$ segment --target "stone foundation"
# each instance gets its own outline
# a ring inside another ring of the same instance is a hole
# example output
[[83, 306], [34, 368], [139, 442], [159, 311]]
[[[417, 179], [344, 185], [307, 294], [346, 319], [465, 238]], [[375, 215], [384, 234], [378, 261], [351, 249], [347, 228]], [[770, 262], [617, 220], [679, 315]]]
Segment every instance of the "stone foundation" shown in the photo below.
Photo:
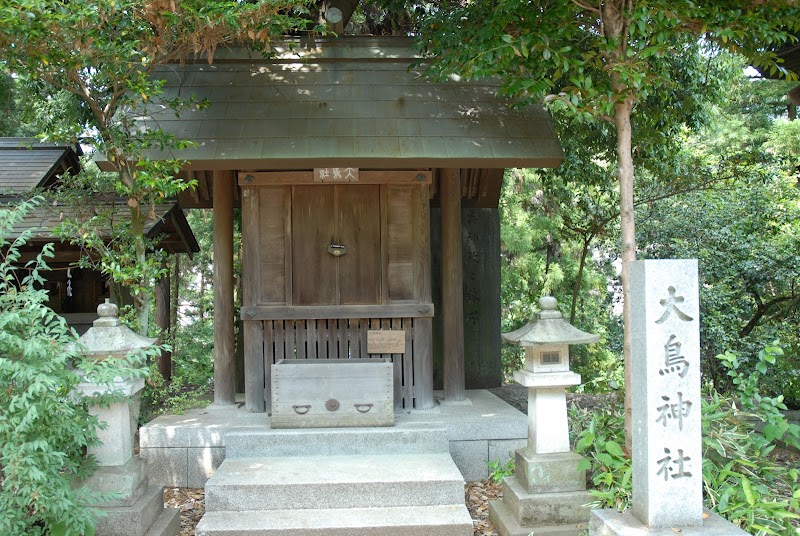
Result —
[[[228, 432], [243, 430], [271, 430], [268, 414], [248, 413], [239, 404], [228, 409], [197, 408], [182, 415], [165, 415], [155, 419], [140, 429], [140, 457], [147, 460], [149, 480], [166, 486], [189, 487], [203, 487], [225, 458], [225, 436]], [[468, 481], [484, 480], [489, 476], [488, 463], [495, 460], [505, 464], [510, 459], [514, 450], [525, 446], [527, 442], [527, 417], [486, 390], [466, 391], [472, 405], [442, 405], [430, 410], [396, 413], [396, 428], [412, 429], [421, 426], [443, 426], [447, 428], [451, 454], [464, 479]]]

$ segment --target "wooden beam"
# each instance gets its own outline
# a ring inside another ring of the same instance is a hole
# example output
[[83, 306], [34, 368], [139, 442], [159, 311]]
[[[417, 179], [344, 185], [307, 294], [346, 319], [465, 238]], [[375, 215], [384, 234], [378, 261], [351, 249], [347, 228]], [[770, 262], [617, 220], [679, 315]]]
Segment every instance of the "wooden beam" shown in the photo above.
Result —
[[411, 303], [407, 304], [375, 305], [298, 306], [259, 306], [243, 307], [241, 316], [243, 320], [299, 320], [324, 319], [375, 318], [431, 318], [434, 313], [434, 307], [432, 303]]
[[233, 245], [233, 199], [234, 173], [230, 171], [214, 171], [213, 176], [213, 216], [214, 302], [214, 405], [231, 405], [235, 403], [235, 374], [233, 318], [234, 314]]
[[441, 225], [442, 245], [442, 307], [443, 329], [443, 377], [445, 400], [454, 401], [464, 401], [465, 395], [463, 305], [462, 241], [461, 222], [461, 192], [460, 169], [443, 169], [440, 178]]
[[[314, 171], [272, 171], [270, 172], [240, 172], [238, 176], [238, 185], [243, 186], [310, 184], [323, 185], [337, 184], [333, 182], [320, 183], [314, 181]], [[422, 170], [398, 170], [376, 171], [360, 171], [358, 182], [343, 182], [339, 184], [431, 184], [432, 174], [429, 169]]]
[[[266, 396], [265, 387], [269, 387], [270, 382], [269, 377], [270, 371], [269, 364], [265, 366], [263, 325], [261, 321], [242, 321], [244, 341], [245, 409], [250, 412], [262, 413], [269, 410], [269, 397]], [[255, 188], [242, 188], [242, 258], [243, 310], [256, 304], [261, 293], [259, 273], [260, 239], [258, 224], [259, 199]], [[268, 406], [265, 410], [265, 400]]]

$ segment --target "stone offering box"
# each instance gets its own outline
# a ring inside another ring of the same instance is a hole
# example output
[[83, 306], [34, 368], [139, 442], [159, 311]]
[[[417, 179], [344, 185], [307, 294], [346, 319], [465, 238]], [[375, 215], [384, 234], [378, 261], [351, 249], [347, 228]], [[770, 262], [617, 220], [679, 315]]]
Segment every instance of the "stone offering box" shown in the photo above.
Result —
[[307, 428], [394, 426], [393, 391], [393, 363], [387, 359], [336, 359], [318, 360], [284, 359], [272, 365], [272, 428]]

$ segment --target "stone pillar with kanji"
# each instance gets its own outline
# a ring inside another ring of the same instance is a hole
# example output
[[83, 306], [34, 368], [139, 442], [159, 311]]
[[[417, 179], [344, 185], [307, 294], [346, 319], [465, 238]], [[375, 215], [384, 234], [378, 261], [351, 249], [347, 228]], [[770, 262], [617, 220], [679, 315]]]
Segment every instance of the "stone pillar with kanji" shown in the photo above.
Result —
[[632, 431], [632, 508], [623, 513], [613, 510], [596, 510], [591, 513], [590, 535], [618, 536], [690, 536], [704, 534], [743, 536], [747, 533], [703, 507], [700, 352], [699, 326], [700, 322], [698, 267], [696, 260], [644, 260], [631, 263], [631, 365]]

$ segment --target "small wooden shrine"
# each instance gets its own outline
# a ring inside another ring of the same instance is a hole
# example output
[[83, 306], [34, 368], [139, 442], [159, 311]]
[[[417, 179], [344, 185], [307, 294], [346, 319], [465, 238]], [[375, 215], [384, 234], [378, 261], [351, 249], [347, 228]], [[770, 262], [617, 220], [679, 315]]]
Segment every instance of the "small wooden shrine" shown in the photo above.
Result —
[[[97, 306], [109, 297], [122, 301], [103, 275], [92, 269], [75, 267], [83, 253], [79, 247], [60, 240], [52, 233], [66, 215], [77, 219], [81, 210], [113, 214], [113, 219], [120, 221], [130, 219], [129, 209], [124, 201], [118, 201], [112, 197], [91, 207], [72, 207], [47, 203], [34, 208], [6, 237], [12, 241], [26, 231], [33, 233], [21, 249], [20, 266], [35, 258], [46, 243], [54, 243], [54, 257], [46, 260], [51, 270], [42, 273], [48, 293], [48, 306], [66, 318], [69, 324], [81, 334], [89, 328], [97, 317]], [[80, 169], [81, 150], [79, 146], [40, 143], [28, 138], [0, 138], [0, 206], [37, 192], [44, 193], [57, 186], [63, 175], [77, 173]], [[194, 253], [199, 251], [199, 246], [181, 209], [173, 202], [154, 207], [153, 216], [146, 221], [144, 232], [149, 239], [159, 237], [158, 247], [170, 253]]]
[[179, 198], [181, 207], [214, 207], [215, 307], [215, 404], [234, 402], [232, 210], [239, 205], [242, 211], [244, 368], [247, 409], [256, 412], [270, 411], [271, 365], [283, 359], [390, 359], [394, 367], [393, 392], [395, 409], [424, 409], [434, 406], [434, 387], [443, 387], [447, 400], [463, 400], [466, 387], [491, 387], [500, 383], [499, 296], [499, 223], [497, 207], [505, 167], [556, 167], [563, 157], [546, 112], [538, 108], [513, 109], [512, 103], [496, 97], [496, 82], [432, 82], [409, 66], [416, 60], [408, 37], [287, 40], [270, 59], [248, 50], [217, 51], [211, 66], [203, 58], [162, 69], [155, 74], [165, 79], [165, 96], [208, 99], [210, 107], [190, 110], [176, 118], [172, 112], [156, 111], [144, 120], [180, 137], [193, 140], [198, 146], [175, 155], [190, 161], [183, 173], [199, 185]]

